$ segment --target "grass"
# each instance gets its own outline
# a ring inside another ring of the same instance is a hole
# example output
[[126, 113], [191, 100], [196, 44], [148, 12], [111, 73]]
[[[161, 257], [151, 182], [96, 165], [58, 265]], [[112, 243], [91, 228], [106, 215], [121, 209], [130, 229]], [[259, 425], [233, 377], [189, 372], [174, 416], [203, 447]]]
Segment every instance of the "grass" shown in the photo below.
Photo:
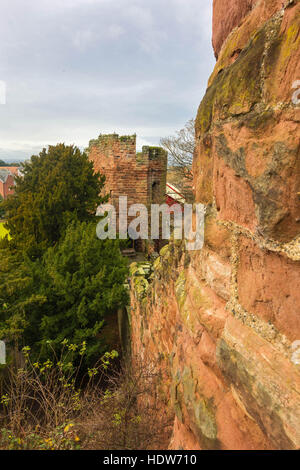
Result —
[[0, 239], [5, 237], [6, 234], [8, 234], [8, 232], [4, 227], [4, 225], [1, 221], [0, 224]]

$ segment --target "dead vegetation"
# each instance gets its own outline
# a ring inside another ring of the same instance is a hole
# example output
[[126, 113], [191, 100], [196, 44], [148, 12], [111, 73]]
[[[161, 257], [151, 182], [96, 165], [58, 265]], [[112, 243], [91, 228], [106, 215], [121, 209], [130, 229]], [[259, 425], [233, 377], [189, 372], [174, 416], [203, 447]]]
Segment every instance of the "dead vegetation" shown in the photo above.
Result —
[[171, 429], [171, 419], [162, 410], [157, 392], [161, 377], [153, 366], [143, 363], [138, 359], [134, 360], [135, 368], [128, 363], [116, 364], [117, 352], [106, 353], [95, 367], [87, 370], [85, 375], [81, 374], [82, 363], [76, 366], [65, 357], [55, 361], [47, 361], [43, 363], [31, 363], [30, 352], [25, 347], [24, 355], [25, 359], [22, 367], [12, 366], [8, 367], [3, 378], [0, 413], [0, 449], [48, 449], [55, 450], [74, 449], [121, 450], [158, 449], [165, 448], [169, 440]]

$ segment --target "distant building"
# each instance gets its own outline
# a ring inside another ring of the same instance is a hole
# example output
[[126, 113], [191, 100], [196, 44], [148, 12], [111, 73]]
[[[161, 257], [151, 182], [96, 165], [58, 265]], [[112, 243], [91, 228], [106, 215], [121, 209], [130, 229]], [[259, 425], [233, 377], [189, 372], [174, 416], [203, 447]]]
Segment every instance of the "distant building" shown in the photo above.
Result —
[[13, 194], [14, 190], [14, 176], [9, 170], [5, 169], [0, 169], [0, 195], [1, 195], [3, 199], [5, 199], [11, 194]]
[[184, 177], [184, 174], [189, 174], [190, 169], [188, 167], [186, 173], [182, 171], [182, 168], [173, 166], [174, 167], [168, 167], [167, 180], [168, 184], [173, 185], [182, 194], [185, 199], [186, 203], [194, 203], [195, 199], [193, 187], [193, 180], [187, 177]]
[[186, 200], [183, 195], [177, 187], [168, 182], [167, 181], [166, 188], [166, 202], [170, 207], [175, 204], [179, 204], [182, 206], [182, 210], [183, 212], [183, 207], [186, 202]]
[[20, 176], [20, 168], [18, 167], [0, 167], [0, 195], [1, 195], [3, 199], [5, 199], [10, 195], [14, 193], [15, 180], [15, 176]]
[[6, 170], [10, 171], [13, 175], [18, 176], [20, 176], [21, 172], [20, 174], [20, 167], [16, 166], [0, 166], [0, 170]]

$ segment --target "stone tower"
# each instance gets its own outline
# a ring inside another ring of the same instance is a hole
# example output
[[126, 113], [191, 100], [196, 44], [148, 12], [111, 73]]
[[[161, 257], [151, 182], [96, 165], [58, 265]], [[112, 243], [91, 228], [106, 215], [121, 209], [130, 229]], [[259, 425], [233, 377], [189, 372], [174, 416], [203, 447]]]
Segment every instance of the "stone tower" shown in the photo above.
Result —
[[165, 201], [167, 163], [167, 152], [159, 147], [143, 146], [142, 152], [136, 153], [136, 135], [128, 136], [120, 136], [117, 134], [110, 134], [108, 135], [101, 135], [96, 139], [90, 141], [89, 146], [87, 150], [89, 158], [93, 162], [95, 170], [106, 176], [105, 189], [105, 193], [110, 195], [110, 202], [115, 206], [118, 216], [119, 204], [119, 196], [127, 196], [128, 203], [128, 207], [133, 204], [144, 204], [149, 208], [152, 203], [163, 204]]

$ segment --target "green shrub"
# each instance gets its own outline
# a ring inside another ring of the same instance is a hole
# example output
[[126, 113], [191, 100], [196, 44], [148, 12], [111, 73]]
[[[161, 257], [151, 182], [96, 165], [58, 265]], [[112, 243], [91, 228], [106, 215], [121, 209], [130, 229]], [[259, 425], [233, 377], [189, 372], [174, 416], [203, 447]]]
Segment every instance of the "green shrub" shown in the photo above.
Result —
[[55, 247], [48, 248], [41, 259], [32, 260], [28, 257], [23, 261], [17, 253], [13, 254], [4, 248], [0, 254], [0, 337], [15, 343], [22, 341], [30, 346], [36, 356], [48, 357], [49, 352], [48, 348], [49, 340], [54, 351], [64, 338], [77, 345], [86, 340], [89, 345], [86, 356], [88, 364], [110, 346], [101, 331], [107, 319], [128, 303], [128, 292], [124, 285], [128, 271], [126, 259], [122, 257], [117, 240], [99, 240], [96, 235], [96, 223], [72, 222], [66, 231], [65, 235]]

